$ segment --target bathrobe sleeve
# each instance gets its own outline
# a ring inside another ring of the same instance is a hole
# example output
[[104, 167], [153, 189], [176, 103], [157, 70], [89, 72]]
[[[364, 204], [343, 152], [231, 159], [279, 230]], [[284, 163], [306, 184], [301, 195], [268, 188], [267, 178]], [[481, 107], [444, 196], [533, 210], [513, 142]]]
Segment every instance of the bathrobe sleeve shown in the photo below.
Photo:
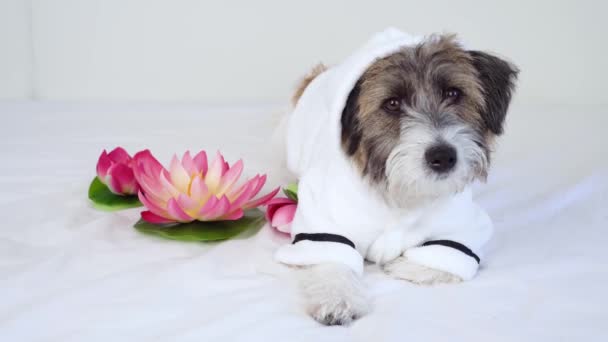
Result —
[[435, 210], [434, 215], [424, 220], [422, 229], [430, 233], [422, 244], [405, 250], [404, 255], [409, 261], [431, 268], [447, 272], [458, 276], [464, 280], [469, 280], [475, 276], [483, 257], [483, 248], [490, 238], [493, 230], [492, 222], [486, 212], [471, 200], [471, 192], [467, 190], [442, 207]]
[[357, 274], [363, 274], [364, 259], [360, 251], [367, 246], [368, 240], [366, 230], [359, 227], [358, 217], [350, 214], [353, 203], [340, 200], [344, 196], [362, 196], [348, 193], [348, 190], [340, 189], [340, 179], [332, 181], [336, 177], [326, 177], [327, 173], [332, 171], [323, 168], [308, 171], [300, 181], [298, 191], [299, 202], [297, 210], [292, 223], [292, 243], [283, 246], [275, 253], [275, 259], [282, 263], [295, 266], [305, 266], [323, 263], [337, 263], [345, 265], [352, 269]]

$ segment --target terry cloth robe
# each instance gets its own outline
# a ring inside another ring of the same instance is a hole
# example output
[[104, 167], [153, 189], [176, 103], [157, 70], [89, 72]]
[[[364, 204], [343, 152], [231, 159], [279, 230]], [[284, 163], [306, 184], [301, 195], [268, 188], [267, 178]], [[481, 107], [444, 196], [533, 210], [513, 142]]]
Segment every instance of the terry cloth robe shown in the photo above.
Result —
[[328, 69], [314, 79], [305, 90], [291, 114], [287, 114], [286, 135], [287, 166], [299, 179], [299, 203], [292, 225], [292, 244], [281, 246], [274, 256], [278, 261], [290, 265], [312, 265], [322, 263], [340, 263], [348, 266], [359, 275], [363, 272], [364, 259], [384, 263], [403, 254], [412, 262], [454, 274], [466, 280], [474, 276], [478, 268], [482, 246], [490, 239], [492, 224], [486, 213], [472, 201], [471, 191], [467, 188], [461, 193], [440, 198], [424, 206], [409, 210], [390, 207], [366, 182], [341, 148], [341, 115], [350, 92], [359, 78], [375, 60], [387, 56], [401, 48], [419, 43], [420, 39], [394, 29], [389, 29], [376, 35], [361, 48], [343, 62]]

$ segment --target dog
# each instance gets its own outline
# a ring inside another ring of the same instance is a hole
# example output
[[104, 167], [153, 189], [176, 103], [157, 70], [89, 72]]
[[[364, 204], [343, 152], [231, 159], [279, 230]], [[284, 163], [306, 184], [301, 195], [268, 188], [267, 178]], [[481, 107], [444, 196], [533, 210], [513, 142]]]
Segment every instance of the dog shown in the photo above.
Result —
[[455, 283], [472, 278], [477, 272], [483, 247], [492, 233], [492, 224], [486, 213], [472, 201], [469, 185], [476, 180], [486, 181], [496, 137], [501, 134], [519, 70], [513, 64], [489, 53], [465, 49], [454, 35], [434, 35], [419, 39], [392, 29], [380, 33], [341, 65], [329, 67], [319, 64], [301, 81], [292, 99], [295, 110], [287, 116], [287, 160], [289, 168], [300, 178], [299, 202], [292, 228], [292, 243], [277, 250], [276, 258], [281, 262], [295, 267], [307, 311], [316, 320], [327, 325], [347, 324], [369, 312], [371, 304], [361, 277], [364, 259], [378, 264], [391, 276], [419, 284]]

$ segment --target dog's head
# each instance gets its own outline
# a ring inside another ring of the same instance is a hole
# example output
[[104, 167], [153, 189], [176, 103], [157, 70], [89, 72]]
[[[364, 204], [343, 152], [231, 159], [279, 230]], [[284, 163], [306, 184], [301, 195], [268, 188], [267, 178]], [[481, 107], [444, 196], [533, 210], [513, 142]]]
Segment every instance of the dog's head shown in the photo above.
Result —
[[460, 191], [469, 183], [476, 179], [486, 179], [494, 137], [502, 133], [504, 121], [518, 71], [514, 66], [499, 58], [483, 52], [465, 50], [458, 44], [453, 36], [432, 36], [416, 46], [402, 48], [397, 52], [374, 62], [360, 78], [350, 93], [341, 117], [343, 150], [359, 168], [362, 175], [382, 191], [387, 199], [399, 206], [409, 205], [425, 198], [432, 198]]

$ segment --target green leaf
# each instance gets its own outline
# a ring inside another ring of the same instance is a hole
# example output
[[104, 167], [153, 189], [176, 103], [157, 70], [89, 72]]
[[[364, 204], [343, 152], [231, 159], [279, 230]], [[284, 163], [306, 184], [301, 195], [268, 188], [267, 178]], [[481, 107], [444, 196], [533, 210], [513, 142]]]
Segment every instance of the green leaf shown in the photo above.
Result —
[[109, 188], [98, 179], [96, 176], [91, 183], [88, 192], [88, 198], [92, 201], [95, 208], [107, 211], [113, 211], [137, 207], [141, 207], [142, 203], [138, 199], [137, 195], [123, 196], [117, 195], [111, 192]]
[[288, 190], [292, 192], [297, 194], [298, 190], [298, 183], [291, 183], [285, 188]]
[[247, 232], [243, 237], [248, 237], [255, 234], [265, 223], [264, 213], [256, 208], [245, 212], [245, 214], [240, 220], [224, 221], [213, 221], [209, 222], [195, 221], [188, 223], [183, 223], [168, 225], [160, 225], [149, 223], [141, 219], [133, 226], [140, 232], [157, 236], [168, 239], [183, 241], [215, 241], [228, 239], [242, 233]]
[[283, 188], [283, 193], [289, 198], [297, 202], [298, 200], [298, 194], [297, 196], [298, 188], [298, 184], [296, 183], [291, 183], [285, 188]]

